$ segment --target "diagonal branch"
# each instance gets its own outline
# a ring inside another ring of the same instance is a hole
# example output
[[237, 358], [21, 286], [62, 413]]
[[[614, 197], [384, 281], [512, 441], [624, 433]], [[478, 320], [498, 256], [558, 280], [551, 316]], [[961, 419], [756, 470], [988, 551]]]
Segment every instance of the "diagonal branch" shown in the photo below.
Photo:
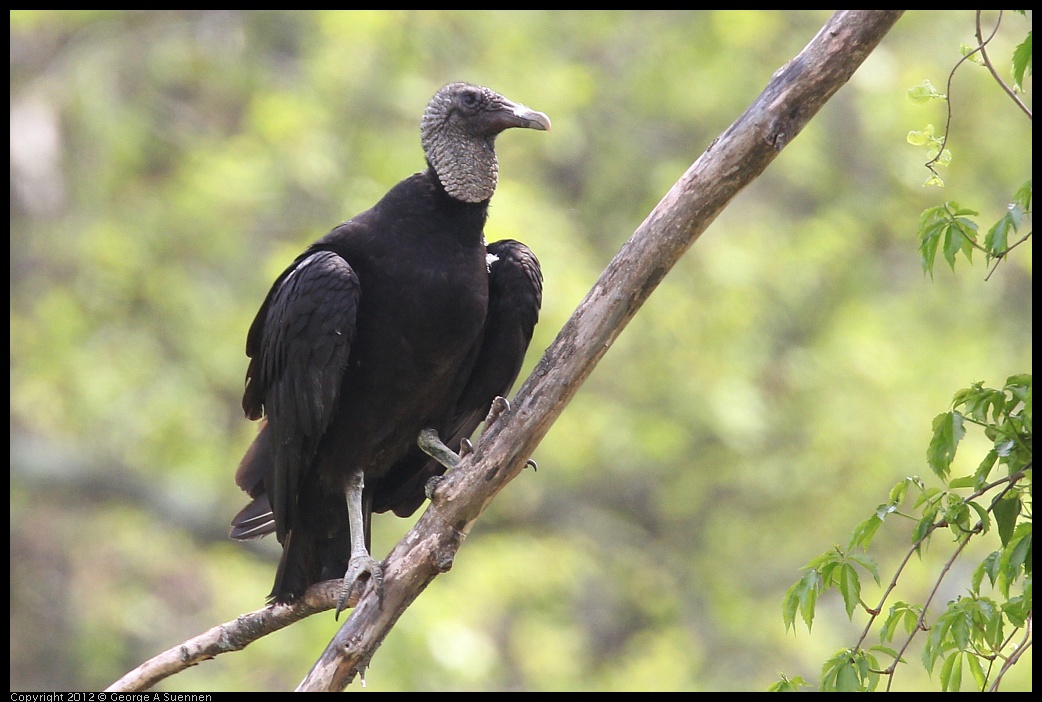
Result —
[[341, 690], [362, 672], [398, 617], [436, 575], [449, 569], [462, 540], [491, 499], [524, 468], [526, 461], [597, 363], [665, 275], [738, 192], [754, 180], [849, 78], [903, 14], [901, 10], [837, 11], [802, 52], [775, 73], [765, 90], [737, 121], [717, 138], [673, 187], [621, 249], [564, 327], [515, 397], [512, 408], [483, 435], [470, 454], [438, 484], [431, 497], [431, 506], [386, 559], [383, 605], [378, 607], [372, 591], [366, 593], [298, 689]]

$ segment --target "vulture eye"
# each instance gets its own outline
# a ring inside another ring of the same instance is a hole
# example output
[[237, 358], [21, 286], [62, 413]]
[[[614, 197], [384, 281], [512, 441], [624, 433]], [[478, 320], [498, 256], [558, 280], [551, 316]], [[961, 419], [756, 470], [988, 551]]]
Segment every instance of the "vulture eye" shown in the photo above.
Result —
[[480, 95], [476, 92], [473, 91], [463, 92], [460, 99], [463, 107], [469, 110], [476, 109], [479, 105], [481, 101]]

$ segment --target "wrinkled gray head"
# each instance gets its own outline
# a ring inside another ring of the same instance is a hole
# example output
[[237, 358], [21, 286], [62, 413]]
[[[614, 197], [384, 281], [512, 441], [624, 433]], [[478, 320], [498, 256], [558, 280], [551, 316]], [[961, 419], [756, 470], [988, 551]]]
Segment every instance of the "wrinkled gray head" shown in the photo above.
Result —
[[504, 130], [515, 127], [550, 130], [550, 120], [545, 114], [531, 110], [500, 95], [490, 89], [465, 83], [452, 83], [441, 88], [429, 102], [421, 123], [421, 142], [427, 159], [446, 191], [456, 199], [474, 203], [489, 199], [495, 191], [498, 177], [498, 169], [494, 147], [495, 137]]

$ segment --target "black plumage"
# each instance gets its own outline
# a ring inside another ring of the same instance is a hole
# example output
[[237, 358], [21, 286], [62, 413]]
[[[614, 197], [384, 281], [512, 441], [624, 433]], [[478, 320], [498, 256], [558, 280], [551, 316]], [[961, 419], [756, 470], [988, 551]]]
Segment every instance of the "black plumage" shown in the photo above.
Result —
[[246, 349], [250, 360], [242, 408], [250, 419], [266, 419], [236, 473], [236, 483], [254, 499], [233, 520], [232, 538], [248, 539], [274, 532], [284, 548], [270, 600], [290, 602], [314, 582], [343, 576], [345, 597], [355, 582], [382, 578], [379, 564], [370, 555], [370, 513], [389, 511], [407, 517], [423, 503], [425, 482], [445, 470], [415, 444], [420, 430], [433, 428], [453, 451], [476, 429], [496, 396], [505, 395], [514, 384], [531, 337], [541, 303], [541, 275], [537, 259], [525, 245], [508, 239], [485, 246], [483, 231], [498, 172], [493, 141], [503, 130], [514, 127], [549, 130], [549, 118], [481, 87], [458, 82], [443, 87], [428, 104], [420, 129], [428, 168], [396, 184], [375, 206], [339, 226], [307, 248], [274, 282], [248, 333]]

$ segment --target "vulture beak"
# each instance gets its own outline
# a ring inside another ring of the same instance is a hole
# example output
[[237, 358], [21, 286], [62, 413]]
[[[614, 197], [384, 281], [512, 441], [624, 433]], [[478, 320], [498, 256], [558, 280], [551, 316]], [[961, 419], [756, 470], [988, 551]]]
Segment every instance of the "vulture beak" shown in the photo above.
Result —
[[520, 104], [513, 104], [514, 111], [514, 115], [520, 122], [519, 126], [525, 128], [530, 128], [545, 131], [551, 130], [551, 122], [549, 118], [546, 114], [532, 110]]
[[546, 114], [530, 109], [521, 104], [503, 99], [497, 109], [489, 115], [491, 125], [495, 134], [510, 128], [529, 128], [544, 131], [549, 131], [551, 127], [551, 121]]

